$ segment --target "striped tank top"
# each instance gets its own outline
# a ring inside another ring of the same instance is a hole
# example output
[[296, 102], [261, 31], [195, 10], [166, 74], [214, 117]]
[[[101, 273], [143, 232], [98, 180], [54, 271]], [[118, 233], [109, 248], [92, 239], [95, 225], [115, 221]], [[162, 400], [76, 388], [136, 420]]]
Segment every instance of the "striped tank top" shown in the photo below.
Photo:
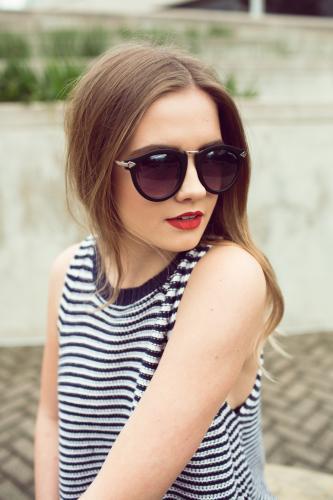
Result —
[[[59, 475], [59, 500], [77, 499], [88, 487], [97, 475], [115, 440], [138, 403], [155, 371], [174, 325], [179, 303], [192, 270], [201, 257], [209, 250], [210, 245], [199, 244], [191, 250], [178, 253], [169, 265], [157, 275], [139, 287], [122, 289], [116, 302], [102, 311], [91, 311], [106, 301], [109, 291], [97, 292], [96, 283], [99, 255], [94, 236], [89, 234], [80, 244], [67, 269], [59, 307], [57, 323], [59, 346], [58, 369]], [[260, 388], [262, 371], [259, 367], [253, 389], [244, 403], [234, 410], [225, 401], [214, 418], [198, 449], [162, 498], [166, 500], [197, 499], [276, 500], [267, 489], [264, 478], [264, 453], [261, 430]]]

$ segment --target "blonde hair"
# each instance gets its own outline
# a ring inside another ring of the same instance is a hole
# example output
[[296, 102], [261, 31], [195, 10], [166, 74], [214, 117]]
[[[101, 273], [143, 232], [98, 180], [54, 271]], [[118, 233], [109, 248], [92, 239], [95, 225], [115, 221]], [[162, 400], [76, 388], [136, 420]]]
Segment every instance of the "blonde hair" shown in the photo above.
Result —
[[[66, 175], [66, 199], [70, 213], [69, 193], [70, 189], [84, 208], [89, 229], [95, 237], [100, 259], [96, 284], [108, 270], [112, 261], [117, 270], [117, 278], [112, 295], [100, 310], [117, 301], [124, 273], [120, 256], [120, 243], [122, 235], [139, 240], [138, 235], [130, 234], [122, 225], [112, 193], [111, 176], [115, 160], [120, 158], [134, 134], [144, 113], [152, 103], [164, 94], [179, 90], [194, 85], [207, 93], [217, 105], [223, 139], [225, 143], [243, 148], [248, 152], [236, 183], [227, 191], [218, 200], [213, 213], [200, 241], [214, 245], [226, 240], [236, 243], [250, 253], [260, 263], [266, 279], [268, 312], [261, 341], [272, 336], [283, 315], [284, 301], [273, 269], [267, 257], [256, 246], [250, 236], [246, 209], [250, 174], [250, 156], [241, 119], [235, 103], [223, 86], [212, 68], [183, 50], [170, 44], [162, 46], [147, 41], [124, 43], [106, 52], [96, 59], [76, 83], [69, 96], [65, 116], [65, 130], [67, 138]], [[281, 348], [275, 340], [270, 343], [281, 352]], [[254, 349], [259, 358], [259, 340]]]

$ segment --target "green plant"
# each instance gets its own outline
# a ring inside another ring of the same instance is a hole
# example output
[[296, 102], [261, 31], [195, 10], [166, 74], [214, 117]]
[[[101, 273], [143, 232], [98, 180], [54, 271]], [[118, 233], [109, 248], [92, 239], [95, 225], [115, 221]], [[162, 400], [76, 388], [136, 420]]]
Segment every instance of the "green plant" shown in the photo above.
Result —
[[110, 33], [104, 29], [100, 27], [96, 27], [89, 30], [81, 32], [79, 35], [79, 43], [78, 41], [80, 55], [88, 57], [92, 57], [97, 56], [103, 52], [107, 47], [109, 43], [110, 37]]
[[25, 58], [29, 56], [31, 52], [31, 48], [27, 40], [21, 35], [16, 33], [6, 32], [0, 32], [0, 58], [12, 59], [13, 58]]
[[158, 44], [166, 43], [174, 40], [177, 34], [170, 30], [163, 30], [156, 28], [155, 29], [149, 28], [134, 29], [126, 26], [121, 26], [114, 32], [118, 37], [124, 40], [138, 39], [136, 40], [144, 39], [151, 40]]
[[113, 32], [117, 35], [116, 36], [124, 40], [127, 40], [133, 37], [133, 34], [134, 30], [129, 28], [126, 26], [120, 26]]
[[241, 96], [248, 98], [258, 97], [258, 92], [255, 88], [251, 87], [246, 89], [242, 92]]
[[237, 95], [237, 93], [238, 91], [236, 78], [234, 74], [229, 74], [227, 77], [227, 78], [224, 83], [224, 85], [228, 92], [232, 95]]
[[199, 53], [200, 51], [201, 34], [200, 33], [196, 28], [192, 27], [188, 27], [184, 32], [184, 40], [186, 48], [195, 54]]
[[290, 46], [283, 40], [276, 40], [270, 44], [266, 42], [265, 48], [267, 51], [270, 50], [278, 55], [283, 56], [288, 56], [292, 54], [292, 50]]
[[34, 100], [38, 94], [38, 78], [32, 69], [27, 64], [25, 61], [16, 59], [12, 60], [8, 60], [3, 70], [0, 74], [0, 101], [5, 102], [21, 101], [26, 102]]
[[194, 27], [189, 27], [184, 31], [181, 32], [175, 31], [171, 28], [167, 29], [154, 28], [143, 28], [135, 29], [128, 26], [124, 25], [117, 28], [114, 33], [117, 38], [123, 40], [150, 40], [158, 44], [171, 43], [174, 45], [184, 46], [192, 52], [197, 53], [200, 51], [201, 45], [201, 33]]
[[52, 61], [46, 65], [40, 79], [40, 86], [38, 98], [43, 101], [64, 100], [75, 83], [84, 70], [83, 66], [75, 63], [67, 62], [62, 62]]
[[46, 32], [40, 33], [40, 49], [43, 54], [49, 56], [62, 57], [79, 55], [80, 49], [79, 47], [80, 43], [80, 36], [78, 30], [71, 30], [67, 29], [65, 30], [57, 30]]
[[258, 93], [256, 89], [252, 87], [242, 90], [239, 89], [236, 77], [232, 72], [231, 74], [229, 74], [224, 82], [224, 85], [226, 89], [232, 96], [239, 97], [246, 97], [248, 98], [255, 97], [259, 94]]
[[208, 28], [206, 34], [206, 36], [211, 37], [219, 37], [230, 38], [233, 34], [233, 30], [229, 27], [215, 24], [211, 24]]
[[71, 57], [75, 56], [92, 57], [96, 56], [103, 52], [108, 46], [110, 34], [104, 29], [100, 27], [95, 27], [88, 30], [56, 30], [40, 34], [40, 48], [42, 53], [48, 56], [57, 57]]

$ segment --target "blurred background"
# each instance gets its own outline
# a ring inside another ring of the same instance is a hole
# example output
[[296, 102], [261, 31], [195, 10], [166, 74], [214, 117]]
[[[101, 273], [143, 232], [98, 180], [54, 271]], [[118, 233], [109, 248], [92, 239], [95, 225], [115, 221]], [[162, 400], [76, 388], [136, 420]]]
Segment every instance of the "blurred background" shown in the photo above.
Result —
[[[0, 386], [3, 392], [3, 404], [0, 410], [0, 499], [33, 498], [32, 459], [33, 428], [39, 388], [39, 371], [45, 338], [48, 274], [52, 261], [65, 247], [82, 239], [88, 232], [69, 217], [65, 204], [63, 115], [66, 96], [74, 80], [92, 59], [108, 48], [127, 40], [152, 39], [158, 43], [171, 42], [185, 48], [216, 68], [222, 82], [234, 98], [242, 116], [252, 157], [252, 175], [249, 199], [249, 221], [254, 239], [272, 263], [285, 298], [286, 310], [279, 329], [282, 333], [281, 344], [294, 358], [286, 358], [267, 347], [265, 363], [279, 383], [264, 381], [263, 402], [263, 425], [268, 463], [320, 473], [333, 474], [333, 414], [332, 367], [333, 331], [332, 282], [333, 229], [332, 216], [333, 172], [333, 0], [210, 0], [206, 1], [146, 0], [93, 0], [0, 0], [0, 263], [2, 286], [0, 305]], [[333, 484], [328, 485], [332, 494], [310, 486], [308, 477], [291, 475], [288, 490], [279, 482], [280, 468], [267, 470], [272, 486], [283, 498], [333, 498]], [[303, 486], [304, 492], [297, 497], [295, 491]], [[327, 478], [319, 481], [324, 489]]]

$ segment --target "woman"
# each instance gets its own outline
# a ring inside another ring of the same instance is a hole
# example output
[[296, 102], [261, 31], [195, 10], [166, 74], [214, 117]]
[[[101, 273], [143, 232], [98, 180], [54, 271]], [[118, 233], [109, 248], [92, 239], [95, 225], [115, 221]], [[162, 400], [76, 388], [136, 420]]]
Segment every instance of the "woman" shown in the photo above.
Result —
[[36, 498], [119, 500], [196, 499], [272, 499], [263, 476], [264, 457], [260, 423], [260, 392], [264, 345], [283, 315], [283, 299], [270, 263], [252, 241], [248, 229], [246, 209], [250, 170], [249, 152], [237, 108], [211, 68], [178, 48], [133, 42], [116, 47], [96, 60], [72, 91], [65, 118], [68, 144], [66, 180], [84, 209], [90, 233], [82, 241], [66, 249], [55, 259], [50, 275], [47, 337], [41, 379], [41, 392], [36, 425], [35, 460]]

